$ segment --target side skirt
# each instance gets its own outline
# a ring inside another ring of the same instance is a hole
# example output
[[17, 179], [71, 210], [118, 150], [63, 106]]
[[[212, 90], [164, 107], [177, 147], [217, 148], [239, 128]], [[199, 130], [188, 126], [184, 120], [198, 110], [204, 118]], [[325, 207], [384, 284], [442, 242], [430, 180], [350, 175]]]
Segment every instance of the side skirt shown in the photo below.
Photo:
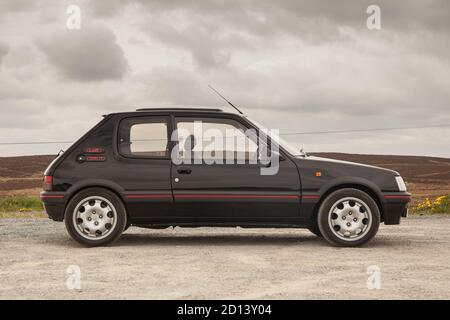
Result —
[[138, 227], [154, 229], [163, 229], [173, 227], [193, 228], [206, 227], [231, 228], [241, 227], [242, 228], [307, 228], [307, 224], [303, 223], [300, 224], [296, 223], [291, 223], [287, 224], [283, 223], [200, 223], [196, 222], [188, 223], [179, 223], [174, 222], [170, 223], [155, 223], [147, 224], [133, 223], [130, 225]]

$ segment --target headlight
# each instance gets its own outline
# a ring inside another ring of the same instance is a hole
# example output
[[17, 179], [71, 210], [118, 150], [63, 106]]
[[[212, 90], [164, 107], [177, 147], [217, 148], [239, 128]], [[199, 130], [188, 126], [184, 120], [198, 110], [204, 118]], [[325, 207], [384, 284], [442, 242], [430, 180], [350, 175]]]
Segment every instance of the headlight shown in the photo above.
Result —
[[397, 183], [399, 190], [403, 192], [407, 190], [406, 185], [402, 177], [400, 176], [395, 176], [395, 179]]

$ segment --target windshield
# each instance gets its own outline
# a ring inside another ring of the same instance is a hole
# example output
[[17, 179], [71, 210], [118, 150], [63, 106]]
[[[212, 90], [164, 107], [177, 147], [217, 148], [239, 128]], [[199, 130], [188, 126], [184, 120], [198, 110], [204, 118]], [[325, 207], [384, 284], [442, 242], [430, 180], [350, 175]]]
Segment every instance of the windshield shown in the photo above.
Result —
[[247, 116], [244, 116], [244, 117], [262, 131], [267, 133], [270, 138], [276, 141], [278, 138], [278, 142], [280, 146], [292, 155], [295, 156], [305, 156], [306, 154], [300, 150], [294, 147], [278, 135], [277, 135], [272, 131], [267, 129], [262, 125], [256, 121], [252, 119]]

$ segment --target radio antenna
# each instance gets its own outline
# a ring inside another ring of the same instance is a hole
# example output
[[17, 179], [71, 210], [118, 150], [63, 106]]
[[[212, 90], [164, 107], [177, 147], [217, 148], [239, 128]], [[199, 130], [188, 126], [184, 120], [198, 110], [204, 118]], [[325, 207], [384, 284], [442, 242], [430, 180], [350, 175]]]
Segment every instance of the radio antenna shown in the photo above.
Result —
[[232, 107], [237, 110], [240, 114], [243, 114], [243, 112], [242, 112], [234, 105], [221, 94], [213, 87], [210, 85], [207, 86], [211, 89], [219, 96], [224, 100]]

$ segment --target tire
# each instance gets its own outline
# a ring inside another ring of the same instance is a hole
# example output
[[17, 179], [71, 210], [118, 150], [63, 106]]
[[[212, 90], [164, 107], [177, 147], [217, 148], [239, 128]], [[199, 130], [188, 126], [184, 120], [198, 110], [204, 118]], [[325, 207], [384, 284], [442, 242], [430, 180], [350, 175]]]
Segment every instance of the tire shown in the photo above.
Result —
[[110, 245], [119, 238], [123, 232], [127, 224], [127, 216], [125, 207], [122, 201], [111, 191], [101, 188], [89, 188], [81, 191], [74, 196], [69, 202], [66, 208], [64, 218], [67, 231], [72, 238], [81, 244], [89, 247]]
[[344, 246], [353, 247], [362, 245], [370, 241], [376, 234], [378, 230], [380, 222], [380, 212], [377, 204], [371, 196], [361, 190], [350, 188], [344, 188], [336, 191], [327, 196], [327, 197], [320, 206], [317, 219], [319, 229], [324, 238], [330, 243], [336, 246]]

